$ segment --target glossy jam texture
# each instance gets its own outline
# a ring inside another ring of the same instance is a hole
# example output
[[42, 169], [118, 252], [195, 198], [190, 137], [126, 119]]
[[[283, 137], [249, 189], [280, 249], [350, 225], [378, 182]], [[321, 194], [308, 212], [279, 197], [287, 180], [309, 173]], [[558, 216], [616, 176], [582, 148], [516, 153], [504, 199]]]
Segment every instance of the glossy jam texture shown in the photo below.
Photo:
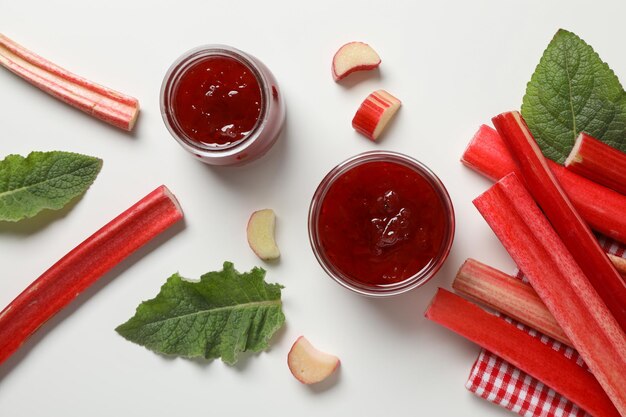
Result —
[[174, 118], [186, 136], [192, 141], [211, 146], [224, 146], [240, 142], [253, 130], [260, 116], [262, 107], [262, 95], [260, 85], [254, 73], [246, 65], [233, 58], [219, 55], [204, 58], [193, 64], [181, 75], [174, 93], [172, 104]]
[[322, 202], [318, 219], [318, 234], [322, 251], [330, 263], [343, 274], [352, 280], [365, 285], [379, 287], [392, 285], [410, 278], [434, 262], [441, 252], [446, 232], [446, 214], [444, 204], [431, 183], [418, 172], [406, 166], [393, 162], [375, 161], [359, 165], [338, 176], [330, 187]]

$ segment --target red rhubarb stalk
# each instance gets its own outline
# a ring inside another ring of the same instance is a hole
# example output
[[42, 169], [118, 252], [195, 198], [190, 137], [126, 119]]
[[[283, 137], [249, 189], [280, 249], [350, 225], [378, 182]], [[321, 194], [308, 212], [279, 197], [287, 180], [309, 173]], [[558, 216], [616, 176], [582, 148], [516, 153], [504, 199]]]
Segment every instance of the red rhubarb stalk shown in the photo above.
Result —
[[139, 104], [138, 100], [92, 82], [76, 75], [33, 53], [0, 33], [0, 64], [20, 77], [53, 96], [70, 105], [114, 126], [130, 131], [134, 126], [139, 110]]
[[626, 153], [614, 148], [583, 132], [578, 137], [571, 152], [566, 160], [564, 164], [566, 168], [575, 173], [612, 189], [626, 196]]
[[453, 331], [499, 356], [521, 370], [534, 377], [580, 406], [595, 417], [612, 417], [620, 415], [591, 373], [549, 346], [500, 318], [490, 314], [472, 303], [443, 289], [439, 289], [424, 315], [429, 319]]
[[[626, 196], [616, 192], [578, 175], [551, 161], [547, 161], [552, 172], [563, 188], [582, 217], [595, 230], [614, 239], [626, 244]], [[506, 145], [495, 130], [483, 124], [479, 129], [465, 151], [461, 159], [462, 163], [494, 181], [498, 180], [511, 172], [519, 172], [519, 168], [510, 153]]]
[[522, 177], [530, 193], [541, 208], [568, 250], [573, 256], [591, 284], [598, 293], [622, 328], [626, 331], [626, 283], [608, 258], [590, 229], [580, 216], [548, 167], [547, 161], [526, 125], [519, 112], [506, 112], [491, 119], [498, 132], [508, 146], [514, 158], [518, 163]]
[[626, 415], [626, 336], [565, 245], [516, 175], [512, 172], [473, 201], [475, 205], [518, 266], [525, 274], [535, 290], [588, 366], [622, 415]]
[[540, 298], [529, 284], [473, 259], [467, 259], [457, 273], [452, 285], [456, 291], [472, 298], [487, 306], [508, 316], [530, 327], [567, 345], [572, 346], [570, 341]]
[[165, 186], [160, 186], [81, 243], [45, 272], [6, 307], [0, 314], [0, 364], [18, 349], [26, 339], [44, 323], [67, 305], [84, 290], [128, 256], [182, 218], [183, 214], [178, 203], [173, 195]]

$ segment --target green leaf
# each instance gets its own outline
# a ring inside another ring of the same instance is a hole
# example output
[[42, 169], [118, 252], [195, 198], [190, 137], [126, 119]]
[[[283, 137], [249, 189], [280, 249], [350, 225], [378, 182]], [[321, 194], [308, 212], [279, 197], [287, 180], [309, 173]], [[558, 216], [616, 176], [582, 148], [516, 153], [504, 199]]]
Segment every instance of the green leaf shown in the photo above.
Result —
[[626, 95], [617, 77], [609, 67], [588, 44], [573, 33], [561, 29], [556, 34], [545, 51], [527, 87], [522, 106], [522, 114], [543, 152], [549, 158], [561, 163], [566, 159], [578, 134], [583, 131], [622, 151], [626, 151]]
[[84, 193], [96, 178], [102, 166], [102, 160], [94, 157], [68, 152], [52, 151], [54, 152], [32, 152], [25, 158], [19, 155], [10, 155], [0, 162], [0, 221], [18, 221], [35, 215], [44, 209], [60, 209], [74, 198]]
[[240, 275], [231, 262], [225, 262], [222, 271], [206, 273], [196, 282], [187, 281], [178, 274], [172, 275], [162, 287], [160, 292], [154, 299], [140, 303], [134, 316], [115, 330], [126, 339], [159, 353], [190, 358], [197, 357], [212, 359], [221, 357], [224, 362], [231, 365], [236, 363], [240, 353], [247, 351], [257, 352], [267, 349], [269, 339], [284, 324], [285, 318], [282, 310], [281, 285], [264, 282], [265, 272], [261, 267]]

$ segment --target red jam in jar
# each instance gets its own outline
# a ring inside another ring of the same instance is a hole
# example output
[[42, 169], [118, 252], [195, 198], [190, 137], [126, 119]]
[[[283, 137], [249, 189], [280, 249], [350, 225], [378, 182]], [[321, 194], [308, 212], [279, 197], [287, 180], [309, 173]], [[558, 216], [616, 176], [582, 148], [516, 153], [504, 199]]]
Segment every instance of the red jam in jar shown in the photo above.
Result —
[[264, 64], [254, 57], [234, 48], [223, 45], [209, 45], [188, 51], [171, 66], [164, 79], [161, 90], [161, 111], [166, 127], [181, 146], [207, 164], [216, 165], [240, 165], [258, 158], [266, 153], [276, 141], [282, 128], [285, 115], [283, 99], [274, 76]]
[[369, 152], [348, 160], [329, 173], [319, 187], [312, 201], [309, 223], [309, 231], [314, 251], [323, 267], [333, 278], [346, 287], [367, 295], [389, 295], [402, 292], [420, 285], [435, 274], [449, 253], [454, 233], [454, 218], [452, 205], [443, 185], [435, 175], [419, 162], [400, 154], [389, 152]]
[[246, 138], [258, 121], [262, 106], [262, 99], [260, 86], [253, 72], [241, 62], [227, 56], [210, 56], [195, 63], [181, 75], [178, 85], [174, 92], [173, 103], [173, 113], [184, 133], [194, 141], [216, 146], [230, 145]]

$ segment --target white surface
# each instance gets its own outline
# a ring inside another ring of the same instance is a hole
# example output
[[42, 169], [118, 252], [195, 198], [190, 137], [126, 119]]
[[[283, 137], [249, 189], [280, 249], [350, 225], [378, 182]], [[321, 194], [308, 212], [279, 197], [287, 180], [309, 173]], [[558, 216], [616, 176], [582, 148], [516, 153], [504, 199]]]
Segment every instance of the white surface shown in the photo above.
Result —
[[[457, 161], [476, 128], [499, 112], [519, 107], [529, 77], [554, 32], [560, 27], [575, 31], [590, 43], [623, 79], [625, 2], [469, 0], [428, 2], [316, 1], [308, 5], [287, 1], [64, 1], [0, 0], [0, 30], [11, 38], [76, 73], [139, 98], [143, 108], [135, 131], [131, 136], [63, 105], [2, 69], [0, 73], [1, 155], [56, 149], [80, 152], [104, 158], [104, 168], [92, 188], [71, 208], [17, 224], [0, 224], [0, 305], [4, 306], [49, 266], [95, 230], [162, 182], [177, 195], [186, 213], [186, 225], [128, 259], [46, 325], [0, 368], [0, 415], [14, 417], [46, 415], [82, 416], [263, 415], [338, 416], [503, 416], [509, 413], [473, 396], [463, 386], [479, 348], [421, 317], [437, 286], [448, 287], [462, 259], [471, 256], [510, 271], [512, 263], [470, 202], [489, 184]], [[406, 152], [430, 166], [447, 185], [457, 211], [457, 236], [450, 258], [438, 276], [419, 290], [388, 300], [366, 299], [346, 291], [325, 276], [310, 250], [305, 222], [312, 192], [326, 172], [345, 158], [373, 148]], [[187, 49], [206, 43], [226, 43], [256, 55], [272, 69], [284, 90], [288, 112], [285, 134], [265, 158], [241, 169], [213, 169], [195, 161], [167, 134], [158, 110], [160, 80], [171, 62]], [[190, 278], [221, 267], [223, 260], [232, 260], [241, 272], [259, 264], [267, 268], [269, 281], [284, 283], [284, 307], [288, 325], [275, 339], [272, 349], [231, 368], [218, 361], [207, 364], [158, 356], [119, 337], [113, 329], [132, 315], [139, 301], [153, 297], [168, 275], [177, 271]], [[298, 334], [342, 359], [340, 374], [332, 383], [315, 388], [303, 386], [290, 375], [285, 356]], [[382, 87], [403, 100], [403, 107], [377, 145], [356, 134], [349, 125], [354, 112], [367, 93]], [[352, 40], [368, 41], [379, 53], [383, 61], [379, 73], [350, 76], [342, 85], [332, 82], [330, 61], [338, 46]], [[252, 210], [270, 207], [278, 214], [277, 238], [283, 257], [277, 265], [264, 265], [246, 245], [245, 224]]]

